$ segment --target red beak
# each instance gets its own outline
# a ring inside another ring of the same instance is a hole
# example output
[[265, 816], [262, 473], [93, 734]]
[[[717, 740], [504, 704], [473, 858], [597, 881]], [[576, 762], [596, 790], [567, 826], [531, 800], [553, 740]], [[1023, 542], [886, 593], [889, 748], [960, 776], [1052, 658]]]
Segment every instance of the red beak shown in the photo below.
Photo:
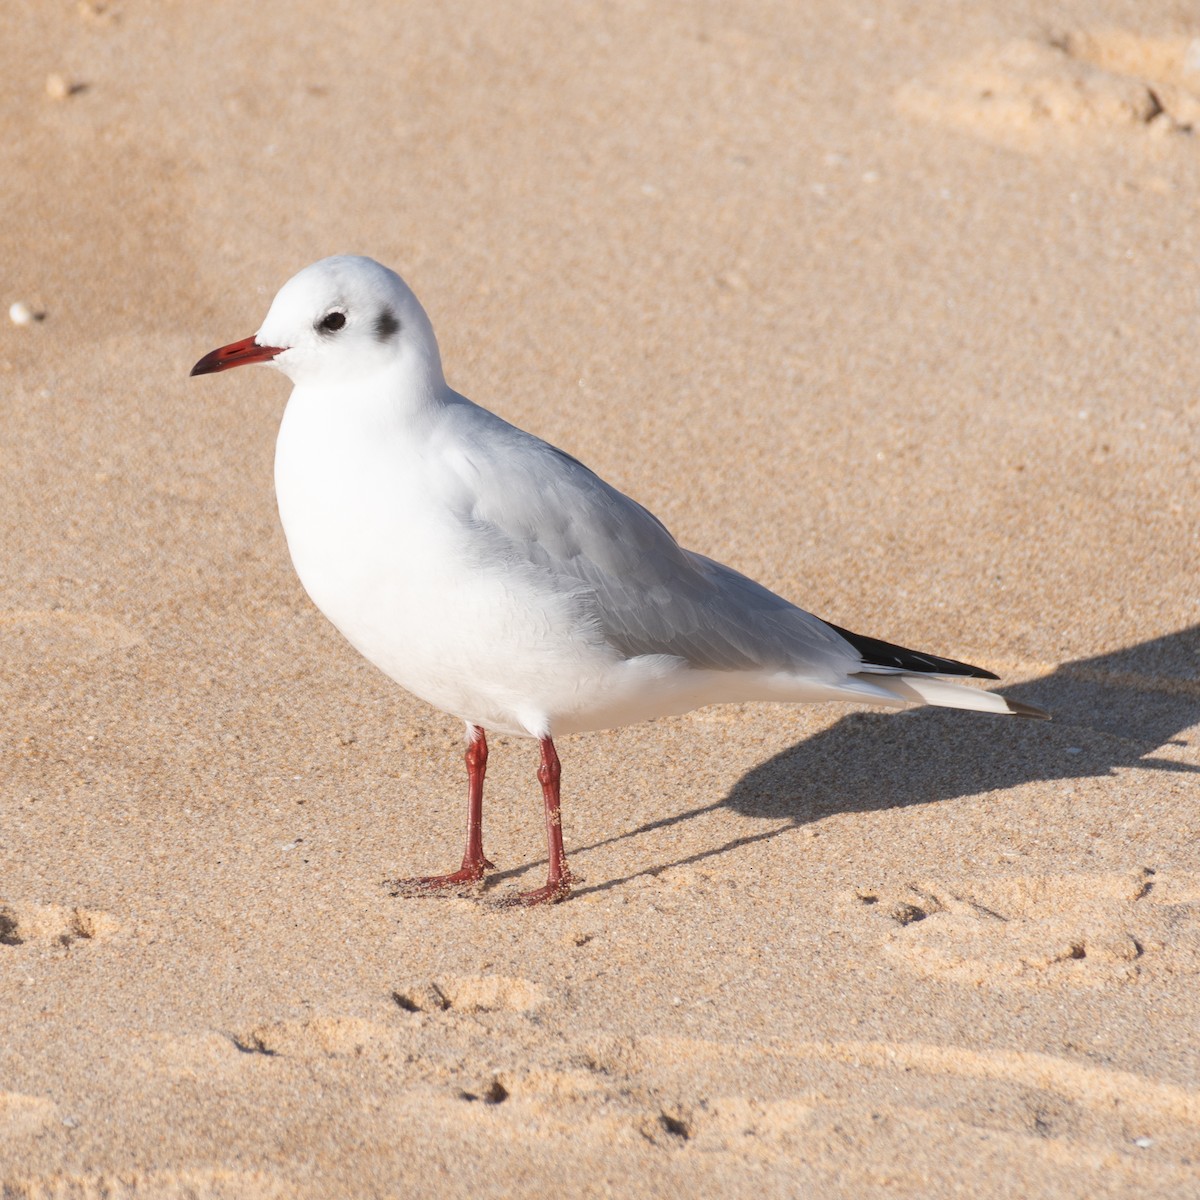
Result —
[[284, 348], [264, 346], [257, 344], [253, 336], [219, 348], [202, 357], [191, 370], [190, 375], [194, 376], [218, 372], [240, 365], [267, 362], [282, 352]]

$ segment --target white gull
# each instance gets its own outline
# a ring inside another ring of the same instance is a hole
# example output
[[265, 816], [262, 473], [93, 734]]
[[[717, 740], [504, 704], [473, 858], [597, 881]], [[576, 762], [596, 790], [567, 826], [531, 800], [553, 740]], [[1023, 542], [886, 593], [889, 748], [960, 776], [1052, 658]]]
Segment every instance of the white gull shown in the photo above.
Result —
[[467, 723], [468, 831], [462, 867], [448, 875], [401, 881], [398, 891], [427, 891], [477, 883], [490, 866], [482, 845], [482, 797], [488, 730], [538, 739], [550, 867], [545, 886], [513, 897], [521, 905], [557, 901], [568, 895], [571, 880], [562, 845], [559, 764], [553, 737], [614, 727], [724, 702], [837, 700], [899, 707], [911, 702], [1039, 718], [1042, 711], [945, 677], [997, 678], [986, 670], [851, 633], [811, 615], [729, 567], [681, 547], [657, 518], [567, 454], [469, 401], [446, 384], [432, 323], [399, 275], [369, 258], [338, 255], [306, 267], [279, 290], [257, 335], [209, 353], [192, 368], [195, 376], [255, 362], [276, 366], [294, 382], [276, 444], [275, 479], [280, 515], [297, 574], [313, 601], [356, 649], [406, 690]]

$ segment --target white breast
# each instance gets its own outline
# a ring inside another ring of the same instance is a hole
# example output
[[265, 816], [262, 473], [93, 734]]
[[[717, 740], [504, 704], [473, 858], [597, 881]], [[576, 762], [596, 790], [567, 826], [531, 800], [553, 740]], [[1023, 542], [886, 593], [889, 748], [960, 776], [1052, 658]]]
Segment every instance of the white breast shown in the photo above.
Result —
[[399, 684], [431, 704], [466, 721], [502, 732], [534, 735], [598, 727], [591, 713], [605, 710], [604, 724], [622, 723], [608, 717], [609, 700], [635, 683], [626, 664], [593, 631], [581, 600], [527, 562], [505, 561], [491, 552], [486, 531], [475, 528], [446, 496], [446, 461], [431, 461], [429, 444], [418, 429], [399, 427], [382, 414], [379, 420], [351, 420], [330, 405], [327, 392], [317, 397], [296, 389], [285, 413], [277, 444], [275, 474], [280, 515], [298, 576], [311, 598], [352, 645]]

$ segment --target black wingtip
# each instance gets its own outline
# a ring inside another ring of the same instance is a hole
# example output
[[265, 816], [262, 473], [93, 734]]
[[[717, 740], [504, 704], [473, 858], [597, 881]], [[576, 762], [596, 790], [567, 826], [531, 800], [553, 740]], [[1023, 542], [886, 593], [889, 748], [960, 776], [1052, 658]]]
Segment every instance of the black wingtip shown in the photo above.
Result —
[[996, 680], [1000, 677], [993, 672], [960, 661], [915, 651], [877, 639], [853, 633], [826, 621], [832, 629], [853, 646], [861, 656], [865, 665], [896, 668], [919, 674], [935, 674]]

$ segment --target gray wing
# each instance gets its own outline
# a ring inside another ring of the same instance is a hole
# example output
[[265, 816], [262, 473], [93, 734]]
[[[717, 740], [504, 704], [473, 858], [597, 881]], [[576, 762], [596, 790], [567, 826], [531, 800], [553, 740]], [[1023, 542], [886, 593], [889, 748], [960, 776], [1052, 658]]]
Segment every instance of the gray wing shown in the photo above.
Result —
[[657, 518], [565, 453], [473, 406], [472, 419], [454, 430], [463, 515], [490, 545], [489, 558], [497, 554], [518, 570], [524, 565], [552, 574], [556, 587], [574, 592], [610, 644], [625, 656], [672, 655], [697, 668], [732, 670], [787, 669], [839, 675], [855, 666], [860, 656], [832, 627], [730, 568], [682, 548]]

